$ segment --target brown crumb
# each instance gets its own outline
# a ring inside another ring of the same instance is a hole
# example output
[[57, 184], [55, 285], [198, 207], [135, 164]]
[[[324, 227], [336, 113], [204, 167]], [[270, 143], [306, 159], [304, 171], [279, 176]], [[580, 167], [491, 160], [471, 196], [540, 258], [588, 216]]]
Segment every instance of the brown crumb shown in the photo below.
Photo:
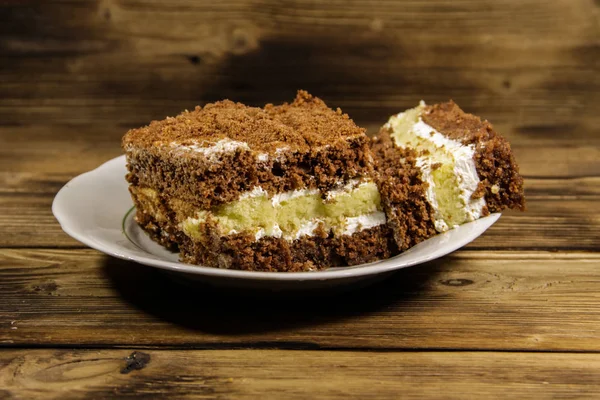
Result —
[[399, 148], [394, 145], [389, 130], [384, 127], [380, 131], [377, 137], [373, 139], [372, 147], [378, 176], [377, 181], [381, 197], [382, 204], [386, 213], [388, 224], [393, 233], [395, 242], [400, 250], [404, 251], [418, 243], [431, 237], [436, 234], [433, 218], [434, 211], [424, 195], [428, 185], [421, 180], [421, 171], [416, 165], [416, 154], [413, 150]]
[[365, 129], [358, 127], [347, 115], [342, 113], [340, 109], [332, 110], [320, 99], [300, 89], [293, 103], [278, 105], [268, 104], [263, 108], [252, 107], [226, 100], [208, 104], [203, 107], [198, 106], [192, 111], [186, 111], [175, 117], [169, 117], [161, 121], [154, 121], [148, 126], [130, 130], [123, 139], [123, 146], [149, 147], [155, 145], [167, 145], [171, 143], [190, 144], [201, 142], [214, 143], [224, 138], [246, 142], [251, 149], [272, 154], [279, 148], [286, 147], [292, 150], [307, 151], [312, 147], [330, 144], [338, 140], [365, 134]]

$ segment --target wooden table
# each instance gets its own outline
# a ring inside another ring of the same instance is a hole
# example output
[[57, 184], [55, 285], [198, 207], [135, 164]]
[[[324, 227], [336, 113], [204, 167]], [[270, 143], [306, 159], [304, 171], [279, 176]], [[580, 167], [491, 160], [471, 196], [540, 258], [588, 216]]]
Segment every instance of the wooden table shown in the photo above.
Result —
[[[80, 3], [46, 1], [0, 2], [0, 393], [0, 398], [103, 398], [160, 396], [214, 398], [491, 398], [598, 398], [600, 391], [600, 98], [598, 2], [590, 0], [514, 1], [338, 2], [224, 0], [219, 2], [107, 1]], [[306, 88], [347, 112], [372, 132], [392, 113], [414, 105], [422, 98], [431, 103], [452, 98], [467, 110], [488, 118], [510, 140], [525, 179], [528, 208], [526, 213], [508, 212], [480, 239], [443, 259], [400, 271], [385, 282], [357, 291], [320, 296], [258, 296], [177, 285], [152, 268], [117, 260], [85, 247], [63, 233], [49, 210], [54, 195], [67, 180], [121, 154], [119, 141], [126, 129], [223, 97], [258, 104], [292, 99], [295, 89]]]

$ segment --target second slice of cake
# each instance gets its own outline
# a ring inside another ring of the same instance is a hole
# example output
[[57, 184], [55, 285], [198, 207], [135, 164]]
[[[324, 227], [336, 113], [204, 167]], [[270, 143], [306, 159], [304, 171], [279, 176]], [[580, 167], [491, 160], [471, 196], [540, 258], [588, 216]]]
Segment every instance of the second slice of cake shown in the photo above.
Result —
[[390, 118], [373, 141], [373, 150], [377, 162], [380, 190], [389, 225], [394, 233], [395, 240], [400, 250], [405, 250], [437, 233], [446, 231], [464, 223], [475, 220], [492, 212], [499, 212], [507, 208], [524, 209], [523, 181], [508, 141], [495, 131], [490, 123], [460, 109], [453, 101], [429, 106], [423, 103]]
[[227, 101], [211, 104], [127, 133], [122, 141], [128, 161], [130, 190], [137, 209], [136, 220], [157, 241], [168, 247], [179, 248], [182, 261], [214, 267], [271, 271], [299, 271], [358, 264], [389, 257], [395, 250], [374, 178], [373, 161], [366, 132], [339, 110], [331, 110], [320, 100], [301, 90], [293, 103], [277, 106], [269, 105], [261, 109]]

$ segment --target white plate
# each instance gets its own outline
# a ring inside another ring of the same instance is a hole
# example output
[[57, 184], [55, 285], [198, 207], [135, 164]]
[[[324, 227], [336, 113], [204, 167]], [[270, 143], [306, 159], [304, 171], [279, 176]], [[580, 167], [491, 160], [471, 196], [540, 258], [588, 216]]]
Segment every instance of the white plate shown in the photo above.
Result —
[[179, 263], [177, 254], [168, 251], [151, 240], [133, 219], [132, 202], [124, 176], [126, 172], [125, 157], [121, 156], [107, 162], [96, 169], [74, 178], [59, 191], [54, 200], [52, 209], [63, 230], [77, 240], [95, 249], [115, 257], [159, 268], [176, 274], [179, 281], [190, 282], [200, 280], [214, 285], [234, 287], [265, 288], [273, 290], [310, 289], [380, 279], [398, 269], [426, 262], [443, 256], [469, 243], [479, 236], [499, 218], [501, 214], [493, 214], [434, 237], [393, 258], [352, 267], [334, 268], [325, 271], [288, 273], [282, 272], [257, 272], [220, 269]]

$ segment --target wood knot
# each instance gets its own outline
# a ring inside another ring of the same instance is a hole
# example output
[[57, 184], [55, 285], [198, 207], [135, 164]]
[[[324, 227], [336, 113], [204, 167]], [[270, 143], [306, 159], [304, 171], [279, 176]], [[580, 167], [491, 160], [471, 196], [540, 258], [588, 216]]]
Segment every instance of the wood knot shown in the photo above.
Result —
[[127, 374], [135, 370], [140, 370], [146, 367], [149, 362], [151, 358], [149, 354], [141, 352], [135, 351], [125, 359], [126, 363], [125, 367], [120, 370], [121, 374]]
[[466, 286], [470, 285], [474, 283], [474, 281], [467, 279], [456, 278], [454, 279], [449, 279], [440, 281], [441, 284], [448, 286], [460, 287], [461, 286]]
[[257, 40], [252, 33], [241, 29], [235, 29], [231, 35], [231, 53], [239, 55], [244, 54], [258, 47]]
[[200, 63], [201, 59], [198, 55], [188, 55], [186, 57], [190, 63], [194, 65], [198, 65]]
[[55, 292], [56, 292], [59, 287], [59, 285], [54, 282], [47, 282], [37, 285], [33, 286], [33, 290], [36, 292], [41, 292], [49, 294], [47, 295], [51, 295]]
[[371, 30], [375, 32], [379, 32], [383, 31], [385, 24], [383, 20], [378, 18], [376, 18], [372, 20], [369, 25]]

